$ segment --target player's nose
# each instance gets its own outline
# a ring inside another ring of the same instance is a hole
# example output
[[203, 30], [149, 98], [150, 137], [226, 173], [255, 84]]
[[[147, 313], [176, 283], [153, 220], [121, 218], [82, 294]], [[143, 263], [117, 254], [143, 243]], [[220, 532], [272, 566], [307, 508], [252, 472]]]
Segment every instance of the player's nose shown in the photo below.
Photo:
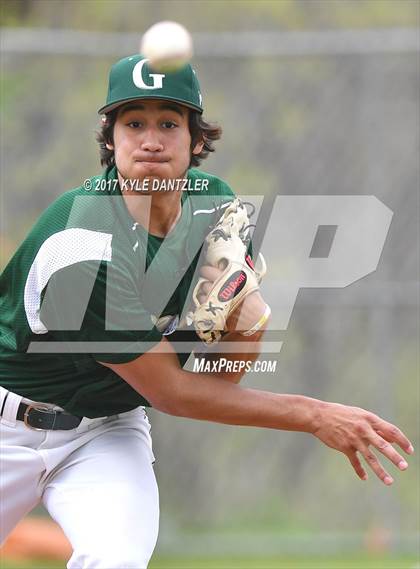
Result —
[[140, 146], [143, 151], [155, 152], [162, 151], [164, 147], [160, 139], [159, 134], [155, 129], [150, 129], [150, 128], [145, 131], [141, 140]]

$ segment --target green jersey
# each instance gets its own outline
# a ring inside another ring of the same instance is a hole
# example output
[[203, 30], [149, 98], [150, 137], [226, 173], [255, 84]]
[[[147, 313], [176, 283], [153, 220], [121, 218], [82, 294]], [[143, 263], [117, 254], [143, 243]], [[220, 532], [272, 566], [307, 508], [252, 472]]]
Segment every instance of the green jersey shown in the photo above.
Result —
[[135, 359], [161, 340], [162, 332], [154, 324], [161, 315], [180, 315], [190, 297], [200, 250], [209, 228], [221, 215], [219, 210], [232, 200], [233, 194], [228, 185], [218, 178], [196, 169], [190, 169], [187, 176], [188, 184], [182, 195], [182, 214], [174, 229], [164, 239], [151, 235], [129, 215], [118, 181], [115, 167], [106, 169], [102, 176], [93, 177], [83, 186], [63, 194], [43, 213], [0, 277], [0, 382], [3, 387], [30, 399], [58, 404], [72, 414], [91, 418], [124, 412], [149, 403], [115, 373], [98, 362], [123, 363]]

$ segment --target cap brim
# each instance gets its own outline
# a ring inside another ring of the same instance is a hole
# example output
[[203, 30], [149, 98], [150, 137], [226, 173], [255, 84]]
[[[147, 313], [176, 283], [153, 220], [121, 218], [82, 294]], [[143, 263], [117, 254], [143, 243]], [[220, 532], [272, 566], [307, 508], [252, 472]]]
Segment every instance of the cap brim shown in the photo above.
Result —
[[141, 100], [166, 100], [175, 102], [181, 105], [192, 109], [202, 114], [203, 110], [199, 105], [195, 106], [189, 102], [184, 101], [174, 97], [162, 96], [155, 95], [153, 96], [138, 96], [120, 100], [118, 101], [102, 107], [98, 110], [98, 114], [106, 114], [111, 111], [123, 105], [128, 102], [132, 101]]

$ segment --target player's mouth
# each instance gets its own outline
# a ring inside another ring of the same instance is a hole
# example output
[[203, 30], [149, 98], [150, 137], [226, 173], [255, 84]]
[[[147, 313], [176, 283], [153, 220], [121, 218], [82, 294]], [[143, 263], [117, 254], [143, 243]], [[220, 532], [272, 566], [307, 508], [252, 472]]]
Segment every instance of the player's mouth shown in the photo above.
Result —
[[154, 164], [158, 163], [157, 164], [169, 162], [169, 158], [165, 157], [157, 156], [146, 156], [142, 157], [137, 157], [133, 160], [138, 163], [143, 163], [147, 164], [149, 163]]

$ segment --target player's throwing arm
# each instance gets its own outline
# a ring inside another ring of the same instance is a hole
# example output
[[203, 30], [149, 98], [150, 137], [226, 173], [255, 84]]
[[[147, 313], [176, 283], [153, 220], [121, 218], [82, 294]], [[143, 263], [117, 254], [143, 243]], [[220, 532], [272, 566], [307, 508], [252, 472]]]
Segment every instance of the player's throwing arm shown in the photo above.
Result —
[[[228, 424], [307, 432], [314, 435], [328, 446], [345, 454], [359, 477], [366, 481], [367, 474], [360, 460], [360, 454], [372, 470], [387, 486], [394, 481], [379, 461], [373, 449], [384, 455], [402, 471], [409, 466], [394, 444], [410, 455], [414, 450], [409, 440], [398, 428], [365, 409], [326, 402], [298, 395], [285, 395], [245, 388], [234, 384], [245, 372], [239, 372], [233, 380], [225, 375], [187, 372], [182, 369], [170, 343], [163, 339], [159, 345], [143, 356], [127, 364], [108, 365], [158, 409], [171, 415]], [[207, 346], [226, 340], [250, 343], [253, 360], [258, 356], [258, 343], [268, 322], [270, 312], [259, 292], [259, 284], [266, 269], [264, 259], [260, 271], [256, 270], [247, 254], [249, 221], [246, 209], [240, 199], [235, 198], [207, 237], [205, 244], [205, 265], [201, 271], [202, 276], [193, 293], [194, 306], [187, 319], [195, 327], [197, 334]], [[237, 358], [244, 357], [244, 353], [232, 355]]]
[[393, 447], [394, 443], [409, 455], [415, 452], [408, 438], [394, 425], [363, 409], [325, 402], [303, 396], [279, 394], [246, 388], [226, 381], [215, 375], [203, 373], [196, 374], [183, 370], [169, 342], [164, 338], [159, 345], [140, 358], [126, 364], [108, 365], [135, 389], [142, 393], [157, 409], [171, 415], [228, 424], [261, 427], [282, 430], [307, 432], [314, 435], [328, 446], [344, 453], [349, 459], [358, 476], [363, 480], [368, 478], [357, 454], [363, 456], [370, 468], [387, 486], [394, 481], [375, 455], [373, 448], [385, 456], [401, 470], [405, 470], [408, 465], [402, 455]]

